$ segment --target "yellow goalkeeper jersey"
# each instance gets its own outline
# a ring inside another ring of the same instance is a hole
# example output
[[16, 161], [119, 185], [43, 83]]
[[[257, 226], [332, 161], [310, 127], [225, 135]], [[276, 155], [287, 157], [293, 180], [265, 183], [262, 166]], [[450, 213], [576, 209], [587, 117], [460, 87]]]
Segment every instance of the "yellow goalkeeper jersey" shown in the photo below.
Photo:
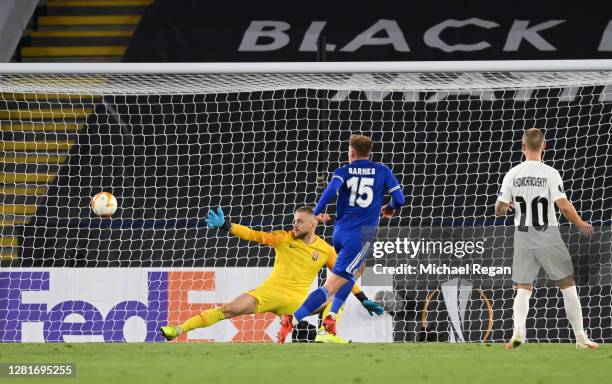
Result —
[[[267, 286], [273, 286], [300, 294], [307, 293], [312, 283], [323, 266], [333, 269], [337, 256], [334, 248], [324, 240], [317, 236], [312, 244], [307, 244], [303, 240], [295, 238], [293, 231], [286, 231], [280, 230], [269, 232], [255, 231], [248, 227], [232, 223], [231, 233], [245, 240], [255, 242], [273, 247], [275, 251], [275, 257], [273, 271], [263, 284]], [[358, 293], [362, 290], [356, 284], [353, 288], [353, 293]]]

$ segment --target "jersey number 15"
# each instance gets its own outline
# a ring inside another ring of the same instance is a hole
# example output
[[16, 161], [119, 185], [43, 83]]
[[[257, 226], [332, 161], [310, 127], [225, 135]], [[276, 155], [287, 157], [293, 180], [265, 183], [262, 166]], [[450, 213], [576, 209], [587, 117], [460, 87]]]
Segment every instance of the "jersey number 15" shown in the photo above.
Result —
[[360, 177], [353, 177], [347, 180], [347, 186], [350, 190], [349, 205], [354, 208], [355, 204], [363, 208], [366, 208], [372, 203], [374, 195], [373, 191], [374, 179], [366, 177], [358, 178]]

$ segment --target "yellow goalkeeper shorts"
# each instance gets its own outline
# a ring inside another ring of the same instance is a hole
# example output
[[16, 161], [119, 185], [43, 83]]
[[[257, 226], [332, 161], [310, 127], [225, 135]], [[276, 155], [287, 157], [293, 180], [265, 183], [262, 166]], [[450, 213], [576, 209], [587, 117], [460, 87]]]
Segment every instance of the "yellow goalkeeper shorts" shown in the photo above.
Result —
[[292, 314], [300, 307], [307, 297], [307, 291], [306, 293], [291, 291], [283, 287], [266, 286], [262, 285], [246, 293], [255, 298], [257, 302], [255, 313], [260, 313], [269, 312], [274, 313], [279, 316]]

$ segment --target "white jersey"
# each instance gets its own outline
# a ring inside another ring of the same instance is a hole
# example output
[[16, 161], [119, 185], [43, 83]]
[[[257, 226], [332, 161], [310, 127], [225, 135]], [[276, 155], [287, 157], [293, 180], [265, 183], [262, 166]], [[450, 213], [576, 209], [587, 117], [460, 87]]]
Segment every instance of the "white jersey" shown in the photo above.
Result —
[[534, 248], [542, 248], [562, 242], [558, 228], [558, 224], [554, 202], [561, 198], [567, 198], [563, 188], [563, 182], [558, 171], [540, 161], [534, 161], [528, 160], [512, 168], [504, 177], [501, 189], [498, 195], [498, 200], [505, 203], [513, 203], [515, 216], [514, 221], [516, 227], [515, 236], [515, 246]]

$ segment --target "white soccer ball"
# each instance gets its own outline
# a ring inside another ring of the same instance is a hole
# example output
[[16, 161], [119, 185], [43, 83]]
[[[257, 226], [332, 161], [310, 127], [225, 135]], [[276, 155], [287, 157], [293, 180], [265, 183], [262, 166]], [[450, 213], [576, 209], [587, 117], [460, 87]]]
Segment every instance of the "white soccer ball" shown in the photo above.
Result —
[[113, 215], [117, 209], [117, 201], [115, 197], [111, 193], [107, 192], [100, 192], [94, 196], [91, 201], [91, 207], [94, 213], [100, 217], [107, 218]]

